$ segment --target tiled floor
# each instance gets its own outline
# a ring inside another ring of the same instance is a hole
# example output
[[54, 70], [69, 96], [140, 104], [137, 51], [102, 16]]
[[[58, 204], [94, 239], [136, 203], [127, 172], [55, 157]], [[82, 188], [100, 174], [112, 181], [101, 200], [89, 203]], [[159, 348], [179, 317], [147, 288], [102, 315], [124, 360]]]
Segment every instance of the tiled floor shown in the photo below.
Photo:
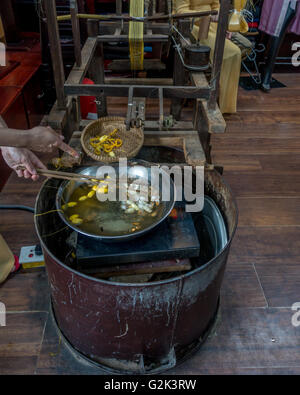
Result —
[[[300, 301], [300, 176], [300, 75], [277, 75], [279, 80], [288, 86], [283, 89], [275, 89], [270, 93], [240, 91], [238, 113], [226, 118], [228, 127], [226, 134], [212, 137], [214, 163], [223, 164], [225, 168], [224, 176], [231, 186], [237, 199], [240, 213], [238, 229], [232, 246], [221, 293], [221, 320], [214, 335], [209, 338], [200, 351], [183, 364], [171, 370], [169, 374], [300, 374], [300, 328], [292, 325], [292, 304]], [[0, 287], [0, 300], [6, 304], [8, 312], [7, 327], [0, 327], [0, 373], [77, 374], [104, 374], [101, 370], [79, 358], [61, 342], [48, 312], [49, 302], [49, 291], [45, 272], [34, 273], [17, 274]], [[36, 243], [31, 213], [12, 213], [1, 213], [0, 231], [16, 254], [21, 246]], [[0, 196], [0, 203], [20, 203], [32, 205], [39, 186], [28, 181], [20, 181], [13, 175]], [[121, 103], [114, 101], [113, 112], [117, 113]]]

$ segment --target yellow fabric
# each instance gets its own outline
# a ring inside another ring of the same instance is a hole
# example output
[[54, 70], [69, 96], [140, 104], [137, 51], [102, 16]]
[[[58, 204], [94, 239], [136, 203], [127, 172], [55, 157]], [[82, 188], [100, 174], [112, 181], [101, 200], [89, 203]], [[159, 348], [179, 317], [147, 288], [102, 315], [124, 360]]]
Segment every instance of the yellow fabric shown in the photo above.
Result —
[[[238, 87], [241, 65], [241, 50], [231, 41], [226, 38], [225, 45], [224, 54], [220, 78], [220, 89], [219, 106], [222, 113], [236, 113]], [[173, 0], [174, 4], [174, 12], [179, 13], [215, 10], [219, 10], [219, 1], [213, 0]], [[217, 27], [217, 23], [211, 22], [208, 37], [207, 39], [201, 40], [201, 44], [209, 46], [211, 49], [211, 61], [213, 60]], [[199, 21], [195, 23], [192, 33], [195, 38], [198, 38]]]
[[[129, 24], [129, 36], [128, 34], [130, 52], [131, 70], [143, 70], [144, 52], [144, 44], [143, 37], [144, 23], [140, 22], [130, 21]], [[144, 16], [144, 0], [130, 0], [130, 16], [140, 17]]]
[[3, 238], [1, 234], [0, 235], [0, 284], [5, 281], [8, 276], [13, 268], [14, 266], [14, 256]]
[[247, 0], [234, 0], [233, 5], [234, 5], [234, 9], [238, 10], [236, 11], [241, 11], [245, 6], [247, 2]]
[[3, 25], [2, 20], [0, 15], [0, 42], [6, 43], [5, 36], [4, 28]]
[[230, 32], [234, 32], [247, 33], [249, 29], [248, 24], [245, 19], [241, 12], [244, 7], [246, 2], [243, 0], [234, 0], [233, 5], [234, 3], [234, 9], [229, 19], [229, 24], [228, 29]]
[[228, 31], [233, 32], [247, 33], [249, 28], [247, 23], [244, 17], [241, 13], [241, 12], [235, 9], [234, 9], [229, 19]]

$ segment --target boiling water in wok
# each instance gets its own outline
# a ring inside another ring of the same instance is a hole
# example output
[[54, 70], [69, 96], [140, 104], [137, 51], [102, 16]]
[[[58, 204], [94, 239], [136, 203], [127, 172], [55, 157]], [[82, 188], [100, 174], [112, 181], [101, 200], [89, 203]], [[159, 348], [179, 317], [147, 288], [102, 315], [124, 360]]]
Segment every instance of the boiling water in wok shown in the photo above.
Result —
[[[97, 188], [101, 187], [101, 183], [93, 189], [91, 185], [79, 182], [71, 181], [64, 181], [59, 188], [56, 199], [56, 205], [60, 216], [65, 223], [78, 232], [90, 236], [109, 242], [115, 242], [126, 241], [146, 233], [165, 220], [173, 208], [175, 203], [175, 188], [172, 180], [168, 184], [168, 188], [170, 193], [167, 201], [163, 200], [161, 194], [163, 178], [166, 174], [162, 170], [157, 190], [152, 187], [151, 182], [151, 166], [148, 162], [139, 160], [129, 164], [125, 168], [128, 173], [128, 185], [143, 184], [149, 185], [149, 193], [145, 199], [141, 193], [136, 201], [131, 194], [129, 187], [126, 201], [120, 201], [119, 196], [119, 177], [123, 176], [124, 167], [114, 166], [117, 181], [114, 185], [117, 199], [113, 201], [110, 199], [100, 201]], [[99, 170], [102, 166], [92, 166], [90, 167], [82, 168], [79, 173], [103, 179], [102, 181], [109, 189], [112, 182], [106, 180], [110, 177], [103, 176], [99, 176]], [[140, 186], [136, 192], [142, 191]], [[135, 190], [133, 187], [133, 195]]]
[[150, 213], [143, 210], [128, 210], [124, 209], [124, 203], [119, 201], [111, 201], [107, 200], [103, 202], [98, 200], [96, 194], [80, 202], [80, 197], [85, 196], [91, 191], [91, 187], [86, 184], [82, 184], [74, 190], [69, 199], [69, 202], [77, 202], [76, 206], [72, 207], [67, 207], [64, 213], [67, 218], [76, 218], [77, 214], [83, 222], [75, 225], [84, 232], [97, 235], [110, 236], [124, 235], [143, 230], [154, 224], [163, 213], [163, 204], [153, 205], [153, 209]]

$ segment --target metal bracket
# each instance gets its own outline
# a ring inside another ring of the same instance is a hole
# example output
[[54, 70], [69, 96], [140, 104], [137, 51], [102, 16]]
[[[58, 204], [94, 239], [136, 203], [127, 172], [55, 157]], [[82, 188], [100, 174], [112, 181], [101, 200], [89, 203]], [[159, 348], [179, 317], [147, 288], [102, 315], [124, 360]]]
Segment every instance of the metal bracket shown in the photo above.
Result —
[[163, 89], [161, 88], [159, 88], [159, 130], [161, 130], [163, 129], [164, 115], [163, 98]]
[[126, 121], [125, 122], [127, 131], [128, 129], [129, 131], [131, 127], [135, 127], [140, 128], [144, 127], [145, 119], [145, 105], [144, 101], [140, 98], [134, 98], [133, 96], [133, 92], [134, 88], [132, 85], [129, 89], [128, 98], [128, 105]]

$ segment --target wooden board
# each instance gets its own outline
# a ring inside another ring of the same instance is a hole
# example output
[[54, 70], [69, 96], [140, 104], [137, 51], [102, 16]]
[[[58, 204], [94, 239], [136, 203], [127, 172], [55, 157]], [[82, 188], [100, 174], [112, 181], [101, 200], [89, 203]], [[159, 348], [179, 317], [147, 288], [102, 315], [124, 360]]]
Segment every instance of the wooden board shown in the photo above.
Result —
[[217, 105], [215, 109], [212, 109], [208, 108], [208, 104], [206, 100], [198, 99], [196, 103], [196, 112], [197, 114], [199, 110], [203, 116], [204, 119], [207, 124], [207, 128], [208, 132], [212, 134], [215, 133], [224, 133], [226, 129], [226, 123], [218, 105]]
[[144, 262], [120, 265], [121, 266], [111, 266], [94, 269], [87, 269], [83, 272], [87, 274], [92, 274], [99, 278], [108, 278], [112, 276], [121, 276], [141, 274], [162, 273], [172, 272], [177, 271], [186, 271], [191, 269], [191, 264], [189, 259], [179, 259], [175, 260], [171, 260], [151, 262]]

